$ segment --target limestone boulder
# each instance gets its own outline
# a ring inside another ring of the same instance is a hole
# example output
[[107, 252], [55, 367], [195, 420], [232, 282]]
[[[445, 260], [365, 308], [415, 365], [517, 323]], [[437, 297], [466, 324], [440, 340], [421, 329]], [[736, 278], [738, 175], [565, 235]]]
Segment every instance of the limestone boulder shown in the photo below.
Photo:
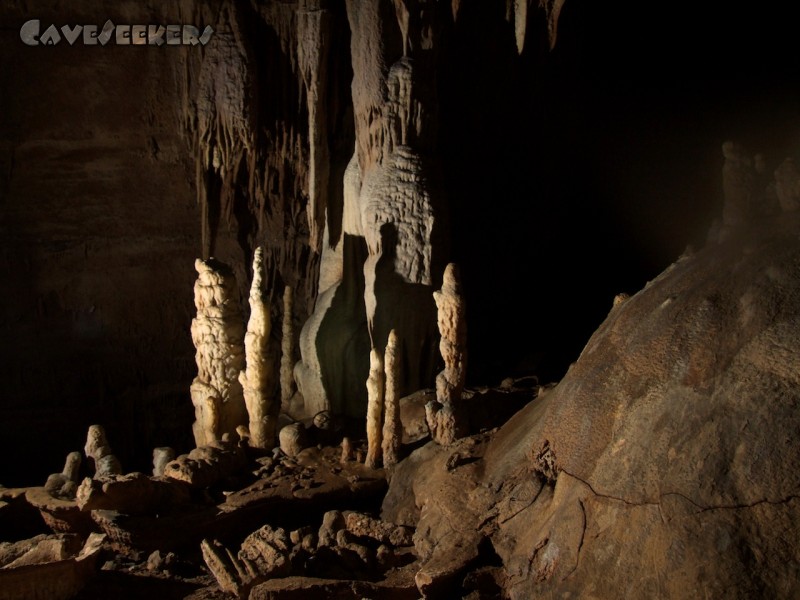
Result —
[[796, 367], [800, 349], [800, 245], [797, 220], [785, 214], [782, 221], [773, 221], [678, 261], [629, 300], [616, 305], [558, 386], [544, 392], [495, 433], [469, 438], [450, 448], [423, 447], [398, 466], [382, 511], [385, 520], [417, 526], [415, 543], [423, 563], [416, 580], [421, 593], [427, 596], [458, 587], [481, 545], [489, 542], [504, 566], [507, 597], [791, 598], [798, 594], [800, 514], [800, 372]]

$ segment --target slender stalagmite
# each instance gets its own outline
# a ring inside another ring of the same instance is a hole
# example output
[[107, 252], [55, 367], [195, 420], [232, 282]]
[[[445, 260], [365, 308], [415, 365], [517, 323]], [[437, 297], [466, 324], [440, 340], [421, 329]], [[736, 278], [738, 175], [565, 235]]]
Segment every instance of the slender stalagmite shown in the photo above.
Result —
[[253, 277], [249, 299], [251, 312], [245, 337], [246, 369], [240, 372], [239, 377], [249, 418], [250, 445], [257, 448], [271, 448], [275, 445], [276, 427], [278, 407], [274, 400], [274, 376], [268, 356], [269, 337], [271, 328], [269, 308], [264, 299], [263, 289], [263, 250], [260, 246], [255, 252], [253, 267]]
[[396, 464], [399, 459], [399, 453], [402, 437], [402, 424], [400, 418], [400, 356], [396, 331], [392, 329], [389, 335], [385, 352], [385, 404], [382, 447], [383, 463], [386, 467]]
[[281, 347], [282, 351], [280, 370], [281, 404], [281, 410], [289, 413], [290, 403], [296, 389], [293, 371], [294, 367], [294, 329], [292, 317], [293, 309], [293, 289], [287, 285], [284, 291], [283, 300], [282, 343]]
[[385, 388], [385, 378], [383, 361], [379, 349], [373, 348], [370, 353], [370, 366], [369, 375], [366, 383], [368, 396], [367, 417], [366, 423], [368, 447], [365, 463], [368, 468], [377, 468], [381, 458], [382, 413]]

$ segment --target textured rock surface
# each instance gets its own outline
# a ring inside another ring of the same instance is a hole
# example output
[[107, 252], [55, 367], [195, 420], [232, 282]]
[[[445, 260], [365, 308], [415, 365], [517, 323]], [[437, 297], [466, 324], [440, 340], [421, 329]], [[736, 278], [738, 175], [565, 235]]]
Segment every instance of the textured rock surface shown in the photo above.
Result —
[[198, 447], [170, 462], [164, 467], [164, 477], [187, 483], [194, 488], [204, 488], [234, 473], [245, 465], [246, 461], [244, 453], [240, 447], [231, 443], [223, 442], [215, 442], [214, 444]]
[[383, 358], [380, 350], [373, 348], [370, 354], [370, 371], [366, 382], [368, 401], [366, 420], [366, 428], [368, 447], [365, 463], [368, 468], [377, 468], [381, 462], [382, 444], [382, 432], [385, 386], [385, 376]]
[[253, 278], [249, 297], [250, 315], [244, 340], [246, 360], [246, 370], [240, 373], [239, 377], [249, 418], [249, 433], [251, 446], [258, 448], [271, 448], [275, 446], [277, 418], [280, 407], [275, 398], [275, 366], [269, 355], [269, 338], [271, 330], [269, 307], [264, 298], [263, 281], [264, 274], [263, 249], [259, 247], [255, 252], [253, 263]]
[[384, 356], [385, 368], [385, 377], [384, 420], [382, 432], [382, 452], [383, 464], [388, 467], [397, 463], [399, 459], [399, 454], [403, 435], [403, 426], [400, 414], [400, 370], [401, 350], [395, 330], [392, 330], [389, 335]]
[[192, 403], [195, 409], [195, 421], [192, 427], [196, 445], [200, 447], [221, 440], [224, 434], [235, 434], [236, 427], [247, 423], [247, 413], [239, 374], [245, 366], [244, 329], [244, 320], [239, 301], [239, 294], [234, 275], [227, 266], [211, 259], [207, 261], [195, 260], [195, 266], [198, 276], [194, 289], [194, 294], [197, 317], [192, 321], [191, 334], [196, 350], [196, 359], [198, 374], [191, 386]]
[[795, 270], [800, 252], [797, 218], [763, 224], [760, 230], [681, 259], [640, 292], [613, 309], [561, 383], [524, 409], [491, 437], [466, 438], [450, 448], [423, 447], [397, 468], [384, 507], [385, 519], [417, 525], [416, 546], [424, 563], [416, 578], [421, 591], [456, 588], [482, 542], [489, 539], [507, 574], [505, 589], [510, 598], [559, 597], [769, 597], [789, 598], [797, 594], [799, 484], [797, 452], [798, 380], [796, 367], [800, 281]]
[[441, 337], [439, 347], [446, 368], [436, 376], [436, 402], [426, 405], [426, 418], [432, 437], [437, 443], [448, 444], [468, 433], [466, 410], [462, 405], [462, 395], [466, 378], [467, 347], [466, 310], [457, 266], [452, 263], [447, 265], [444, 273], [442, 288], [434, 293], [438, 314], [437, 321]]

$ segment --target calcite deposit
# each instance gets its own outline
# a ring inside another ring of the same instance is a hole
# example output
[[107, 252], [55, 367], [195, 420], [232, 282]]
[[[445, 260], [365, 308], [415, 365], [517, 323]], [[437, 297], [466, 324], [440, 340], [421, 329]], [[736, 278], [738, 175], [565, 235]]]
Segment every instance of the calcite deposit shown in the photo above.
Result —
[[447, 265], [443, 278], [442, 288], [434, 293], [434, 297], [438, 311], [438, 324], [441, 337], [439, 347], [446, 368], [436, 376], [436, 401], [426, 405], [426, 417], [433, 439], [442, 444], [449, 444], [466, 433], [467, 427], [467, 417], [461, 404], [466, 375], [467, 348], [466, 343], [466, 310], [461, 288], [457, 266], [451, 263]]
[[378, 349], [373, 349], [370, 354], [370, 370], [366, 384], [368, 396], [368, 402], [366, 418], [366, 430], [368, 446], [365, 463], [369, 468], [377, 468], [381, 462], [382, 446], [382, 435], [383, 413], [386, 379], [382, 354]]
[[192, 427], [196, 445], [200, 447], [221, 439], [224, 434], [234, 434], [237, 426], [248, 423], [247, 414], [239, 373], [245, 368], [244, 321], [234, 275], [227, 266], [212, 259], [207, 261], [197, 259], [195, 265], [198, 277], [194, 287], [194, 300], [198, 315], [192, 320], [191, 334], [196, 350], [197, 375], [191, 385], [191, 396], [195, 411], [195, 421]]
[[265, 300], [264, 285], [263, 248], [257, 248], [253, 262], [253, 276], [249, 298], [250, 314], [244, 341], [246, 360], [246, 369], [238, 374], [249, 419], [249, 441], [252, 446], [258, 448], [271, 448], [275, 446], [276, 436], [277, 418], [280, 407], [275, 397], [275, 368], [269, 352], [269, 340], [271, 329], [269, 306]]
[[400, 448], [402, 441], [403, 427], [400, 414], [400, 388], [399, 383], [401, 366], [400, 362], [401, 358], [399, 343], [395, 330], [391, 330], [384, 355], [385, 377], [384, 412], [382, 435], [382, 457], [384, 466], [388, 467], [397, 463], [399, 459]]

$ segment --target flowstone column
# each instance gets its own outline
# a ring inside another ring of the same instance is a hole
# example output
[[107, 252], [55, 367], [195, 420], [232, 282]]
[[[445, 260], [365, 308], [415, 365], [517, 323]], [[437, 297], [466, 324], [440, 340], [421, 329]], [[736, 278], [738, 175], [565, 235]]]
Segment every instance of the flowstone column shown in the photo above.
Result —
[[461, 403], [466, 374], [467, 347], [466, 342], [466, 310], [465, 303], [461, 290], [458, 269], [455, 264], [449, 263], [444, 272], [442, 288], [433, 294], [438, 311], [438, 325], [441, 336], [439, 348], [446, 367], [436, 376], [436, 401], [426, 404], [426, 417], [432, 438], [440, 444], [450, 444], [467, 433], [467, 419]]
[[237, 376], [245, 367], [244, 333], [243, 316], [238, 298], [235, 276], [228, 266], [212, 258], [206, 261], [197, 259], [194, 264], [199, 276], [194, 287], [194, 299], [198, 314], [191, 324], [192, 339], [196, 349], [196, 359], [198, 374], [191, 385], [190, 392], [195, 411], [193, 430], [196, 446], [204, 446], [222, 438], [225, 433], [234, 435], [237, 426], [248, 423], [242, 388]]
[[263, 249], [259, 247], [255, 252], [253, 266], [253, 278], [249, 298], [251, 312], [245, 337], [246, 369], [240, 372], [238, 380], [242, 387], [244, 399], [249, 418], [250, 446], [257, 448], [271, 448], [275, 446], [276, 426], [279, 407], [274, 398], [275, 383], [273, 370], [269, 358], [269, 339], [271, 328], [269, 308], [264, 299], [263, 288], [264, 267], [263, 262]]

